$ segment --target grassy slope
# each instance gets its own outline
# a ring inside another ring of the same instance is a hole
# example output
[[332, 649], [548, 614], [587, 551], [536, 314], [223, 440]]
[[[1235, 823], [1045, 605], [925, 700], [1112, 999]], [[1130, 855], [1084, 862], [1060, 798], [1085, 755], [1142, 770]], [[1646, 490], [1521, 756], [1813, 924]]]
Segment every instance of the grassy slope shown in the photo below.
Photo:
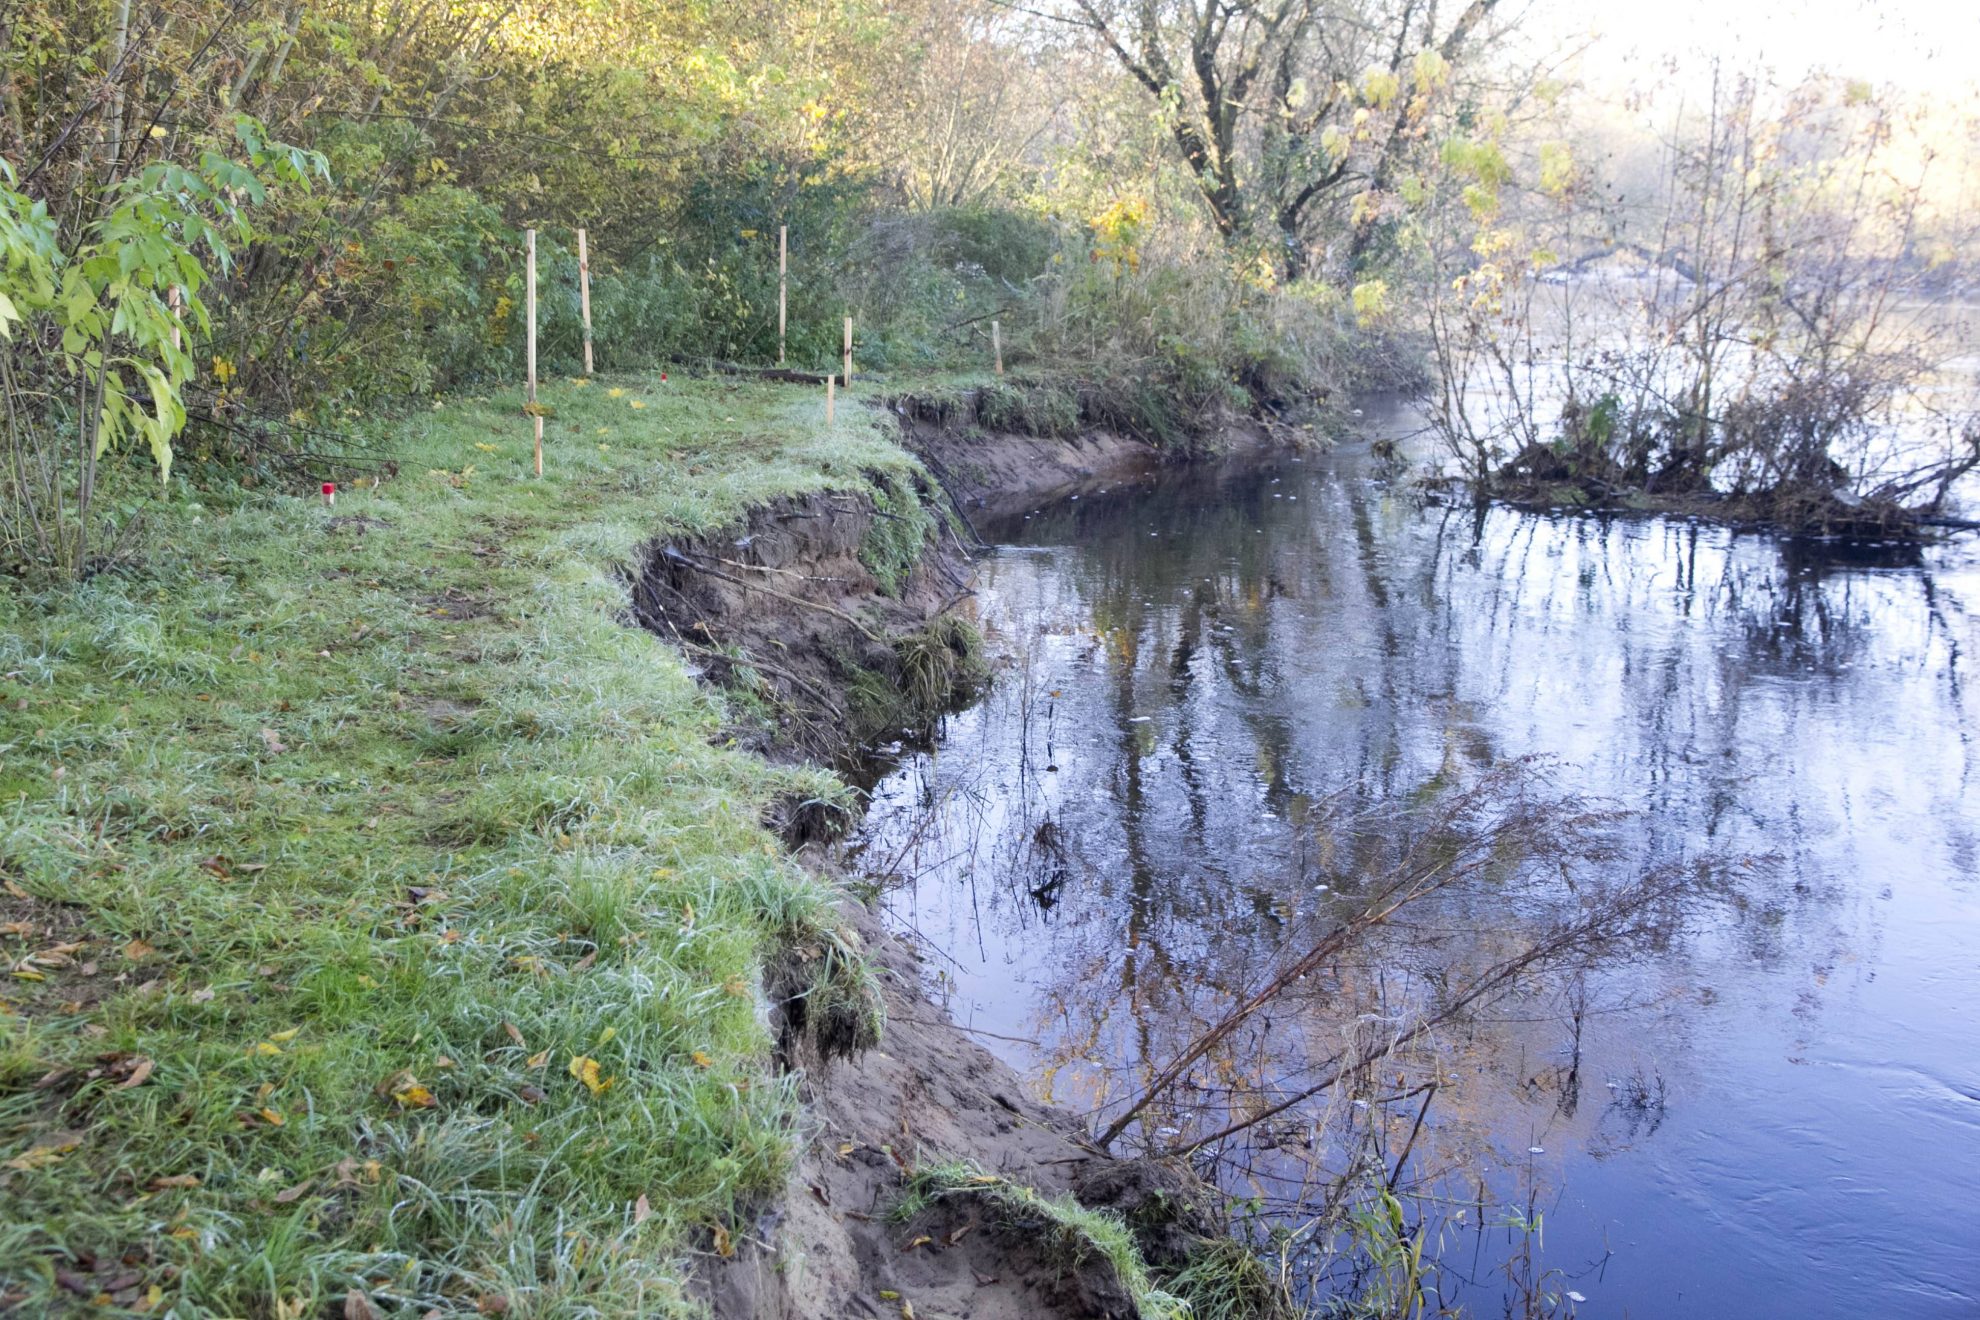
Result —
[[[380, 1315], [504, 1309], [511, 1316], [668, 1314], [682, 1261], [743, 1196], [776, 1183], [799, 1117], [790, 1090], [767, 1066], [759, 971], [780, 943], [831, 922], [831, 900], [784, 858], [757, 822], [773, 795], [832, 788], [720, 746], [721, 712], [667, 647], [618, 621], [625, 593], [612, 572], [647, 535], [718, 526], [753, 503], [906, 465], [866, 409], [845, 407], [828, 435], [819, 400], [789, 387], [632, 379], [550, 387], [548, 479], [533, 482], [517, 396], [447, 403], [394, 439], [402, 475], [323, 509], [313, 495], [242, 494], [231, 508], [179, 506], [147, 566], [32, 599], [0, 595], [0, 922], [0, 1117], [0, 1291], [33, 1315], [103, 1292], [147, 1314], [319, 1316], [359, 1287]], [[595, 1059], [599, 1093], [576, 1076]]]

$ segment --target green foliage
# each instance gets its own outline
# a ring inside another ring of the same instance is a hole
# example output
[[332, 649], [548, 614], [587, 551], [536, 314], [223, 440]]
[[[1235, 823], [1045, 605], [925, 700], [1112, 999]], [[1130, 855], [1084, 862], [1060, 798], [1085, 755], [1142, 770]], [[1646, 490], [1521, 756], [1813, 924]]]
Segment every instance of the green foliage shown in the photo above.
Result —
[[206, 262], [227, 273], [235, 259], [235, 245], [251, 238], [247, 210], [264, 202], [271, 181], [302, 185], [323, 163], [300, 150], [266, 142], [258, 125], [241, 116], [235, 129], [245, 164], [209, 151], [192, 168], [158, 161], [102, 187], [91, 200], [90, 217], [65, 234], [44, 200], [32, 200], [15, 188], [16, 174], [0, 161], [0, 382], [7, 458], [0, 473], [0, 549], [17, 562], [80, 576], [98, 545], [96, 492], [102, 459], [129, 439], [143, 439], [161, 481], [170, 478], [174, 440], [187, 422], [183, 391], [195, 368], [185, 340], [190, 329], [209, 327]]
[[872, 496], [876, 514], [859, 547], [859, 560], [875, 576], [886, 595], [899, 596], [905, 590], [908, 578], [937, 529], [937, 522], [913, 477], [890, 472], [871, 473]]
[[1163, 1280], [1163, 1286], [1186, 1303], [1190, 1320], [1291, 1320], [1300, 1313], [1291, 1302], [1283, 1283], [1272, 1275], [1254, 1251], [1235, 1238], [1222, 1237], [1200, 1241], [1180, 1270]]

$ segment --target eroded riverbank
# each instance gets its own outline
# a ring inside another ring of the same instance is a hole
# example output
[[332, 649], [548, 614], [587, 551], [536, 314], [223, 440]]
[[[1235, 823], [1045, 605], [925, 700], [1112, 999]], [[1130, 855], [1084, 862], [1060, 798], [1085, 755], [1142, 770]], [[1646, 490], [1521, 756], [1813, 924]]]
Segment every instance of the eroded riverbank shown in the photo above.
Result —
[[[1039, 1102], [977, 1032], [957, 1025], [927, 996], [928, 954], [863, 906], [846, 903], [866, 998], [824, 1031], [812, 973], [774, 991], [782, 1064], [796, 1080], [811, 1126], [783, 1193], [765, 1204], [752, 1227], [704, 1258], [696, 1289], [718, 1316], [970, 1315], [981, 1320], [1168, 1315], [1170, 1280], [1207, 1257], [1217, 1263], [1215, 1282], [1195, 1284], [1199, 1297], [1252, 1295], [1245, 1314], [1273, 1315], [1279, 1302], [1269, 1276], [1228, 1244], [1221, 1198], [1180, 1166], [1119, 1158], [1093, 1145], [1081, 1114]], [[840, 765], [849, 774], [928, 738], [939, 715], [974, 697], [982, 677], [972, 630], [955, 626], [972, 592], [979, 543], [971, 519], [1155, 474], [1175, 460], [1147, 443], [1099, 431], [1052, 437], [945, 427], [902, 409], [906, 444], [943, 484], [874, 484], [881, 496], [846, 491], [761, 505], [733, 527], [648, 547], [630, 585], [637, 620], [699, 661], [703, 677], [731, 695], [738, 737], [772, 758], [796, 755]], [[858, 889], [826, 842], [849, 823], [841, 806], [816, 800], [786, 805], [775, 823], [803, 860], [836, 884]], [[1260, 429], [1239, 428], [1220, 449], [1255, 455], [1269, 443]], [[908, 1197], [930, 1201], [911, 1217], [894, 1213]], [[957, 1184], [930, 1198], [930, 1178]], [[1112, 1218], [1080, 1220], [1089, 1207]]]

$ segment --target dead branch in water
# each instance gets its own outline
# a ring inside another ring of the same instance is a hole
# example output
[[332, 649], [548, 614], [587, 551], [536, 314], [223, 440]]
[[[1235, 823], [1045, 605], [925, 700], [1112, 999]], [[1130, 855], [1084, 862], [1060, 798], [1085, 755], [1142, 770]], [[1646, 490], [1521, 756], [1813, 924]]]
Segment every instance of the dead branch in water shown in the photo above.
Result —
[[1557, 925], [1512, 956], [1496, 962], [1434, 1008], [1413, 1016], [1405, 1028], [1363, 1049], [1338, 1055], [1321, 1065], [1328, 1069], [1320, 1081], [1298, 1090], [1214, 1132], [1162, 1151], [1166, 1157], [1184, 1157], [1241, 1133], [1327, 1091], [1345, 1077], [1358, 1074], [1416, 1040], [1472, 1010], [1512, 992], [1523, 979], [1550, 968], [1568, 964], [1598, 949], [1608, 947], [1634, 933], [1645, 916], [1692, 886], [1690, 871], [1659, 872], [1630, 884], [1577, 919]]
[[1662, 870], [1616, 885], [1592, 876], [1578, 883], [1570, 864], [1609, 861], [1614, 853], [1607, 834], [1619, 815], [1576, 800], [1536, 795], [1533, 766], [1519, 763], [1494, 772], [1451, 798], [1399, 848], [1349, 919], [1334, 925], [1277, 967], [1262, 986], [1189, 1041], [1097, 1136], [1103, 1148], [1117, 1140], [1149, 1107], [1176, 1090], [1193, 1069], [1253, 1019], [1265, 1019], [1307, 979], [1320, 973], [1407, 912], [1444, 893], [1490, 884], [1509, 912], [1522, 873], [1538, 884], [1549, 906], [1571, 905], [1575, 911], [1542, 923], [1515, 948], [1454, 985], [1445, 983], [1434, 1003], [1407, 1017], [1383, 1038], [1313, 1061], [1320, 1078], [1294, 1091], [1258, 1097], [1267, 1102], [1209, 1134], [1166, 1148], [1167, 1156], [1187, 1156], [1283, 1113], [1479, 1007], [1511, 993], [1532, 976], [1629, 945], [1652, 933], [1669, 901], [1694, 883], [1692, 871]]

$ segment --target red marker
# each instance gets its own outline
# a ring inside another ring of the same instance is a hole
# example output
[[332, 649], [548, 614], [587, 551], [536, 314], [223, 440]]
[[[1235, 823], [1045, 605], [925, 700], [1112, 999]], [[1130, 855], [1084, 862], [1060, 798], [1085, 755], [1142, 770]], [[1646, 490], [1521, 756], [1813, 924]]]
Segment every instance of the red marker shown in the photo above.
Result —
[[334, 482], [323, 482], [321, 488], [321, 493], [323, 501], [326, 506], [335, 506], [336, 486]]
[[667, 379], [667, 374], [663, 371], [660, 376], [661, 383], [666, 383]]

